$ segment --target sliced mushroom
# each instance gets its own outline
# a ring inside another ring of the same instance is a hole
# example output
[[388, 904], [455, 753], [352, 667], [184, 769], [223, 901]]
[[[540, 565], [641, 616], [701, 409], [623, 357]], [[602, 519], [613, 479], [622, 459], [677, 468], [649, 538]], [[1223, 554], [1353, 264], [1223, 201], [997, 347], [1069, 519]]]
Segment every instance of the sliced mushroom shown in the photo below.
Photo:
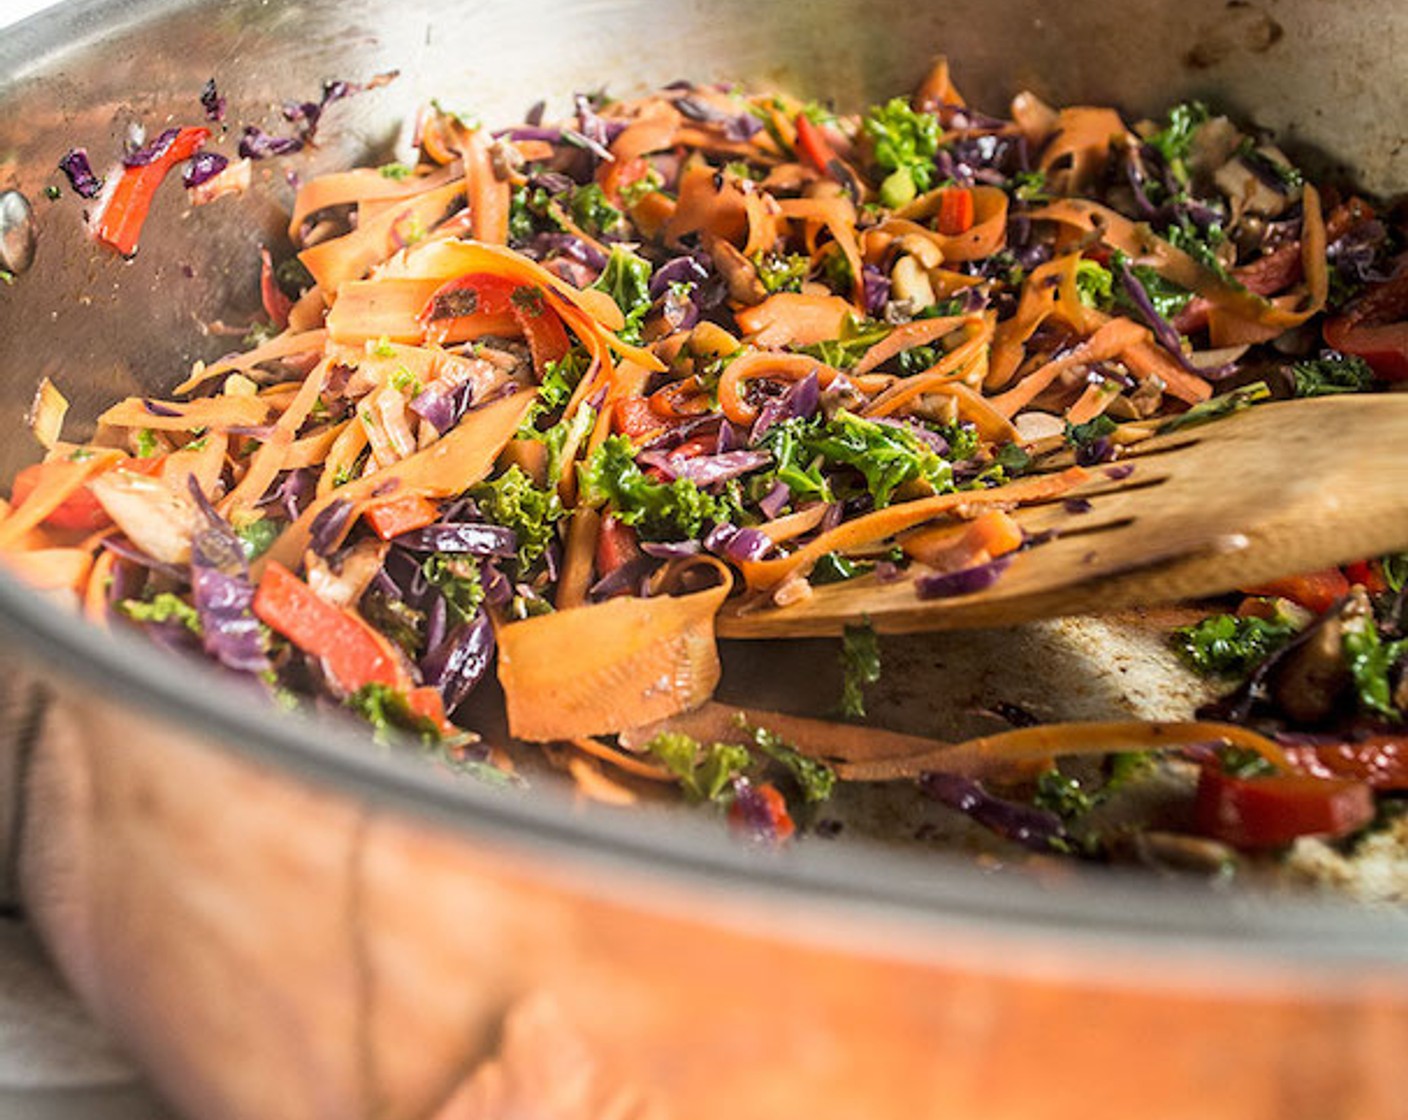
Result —
[[928, 274], [916, 258], [908, 254], [900, 257], [894, 266], [891, 275], [893, 296], [899, 300], [907, 301], [913, 309], [918, 310], [934, 305], [936, 300]]
[[89, 489], [107, 514], [132, 543], [152, 557], [169, 564], [184, 565], [191, 560], [191, 539], [202, 517], [192, 501], [184, 492], [178, 492], [161, 480], [119, 469], [99, 475], [88, 483]]

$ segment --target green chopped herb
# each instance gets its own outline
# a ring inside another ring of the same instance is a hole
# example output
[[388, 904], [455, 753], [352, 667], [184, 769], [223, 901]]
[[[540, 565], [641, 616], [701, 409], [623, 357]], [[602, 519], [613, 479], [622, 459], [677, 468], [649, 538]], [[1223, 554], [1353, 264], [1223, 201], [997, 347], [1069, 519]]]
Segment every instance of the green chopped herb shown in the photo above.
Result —
[[396, 350], [394, 345], [386, 335], [381, 335], [371, 348], [371, 354], [376, 357], [383, 358], [394, 358], [396, 354]]
[[636, 206], [644, 197], [662, 190], [664, 179], [658, 171], [652, 167], [647, 169], [646, 174], [620, 187], [619, 196], [622, 202], [628, 209]]
[[380, 166], [378, 170], [379, 174], [385, 178], [397, 181], [403, 181], [414, 174], [414, 169], [403, 163], [393, 161]]
[[622, 229], [625, 225], [624, 214], [610, 203], [599, 184], [592, 183], [575, 189], [572, 193], [569, 209], [573, 221], [586, 232], [595, 236]]
[[614, 300], [625, 318], [625, 324], [617, 333], [622, 340], [634, 344], [641, 344], [641, 325], [652, 304], [649, 288], [652, 270], [651, 264], [620, 245], [613, 245], [605, 268], [591, 288], [607, 293]]
[[1047, 190], [1046, 174], [1041, 171], [1021, 171], [1009, 179], [1008, 188], [1017, 200], [1029, 203], [1040, 203], [1048, 201], [1051, 197]]
[[717, 801], [729, 791], [732, 778], [747, 769], [752, 763], [750, 752], [742, 745], [718, 743], [705, 747], [692, 737], [681, 733], [663, 732], [645, 744], [645, 750], [656, 757], [673, 774], [678, 778], [687, 797], [695, 801]]
[[694, 539], [700, 536], [706, 525], [733, 519], [729, 502], [710, 495], [688, 480], [680, 478], [668, 483], [657, 483], [647, 478], [635, 461], [635, 450], [629, 438], [617, 434], [605, 440], [584, 464], [579, 465], [582, 499], [591, 505], [608, 504], [618, 520], [628, 525], [636, 526], [647, 539]]
[[1191, 101], [1176, 105], [1170, 110], [1165, 127], [1147, 138], [1146, 143], [1159, 152], [1178, 181], [1186, 186], [1190, 178], [1186, 163], [1191, 154], [1193, 139], [1198, 127], [1210, 119], [1210, 112], [1203, 102]]
[[994, 462], [1002, 468], [1006, 477], [1012, 477], [1025, 473], [1030, 467], [1032, 458], [1022, 446], [1014, 442], [1008, 442], [999, 446], [994, 454]]
[[766, 253], [757, 255], [753, 262], [763, 287], [768, 293], [789, 292], [800, 292], [810, 265], [810, 258], [800, 254]]
[[60, 188], [52, 184], [45, 186], [43, 194], [48, 200], [57, 200], [62, 196], [62, 192]]
[[1107, 310], [1114, 302], [1113, 283], [1113, 273], [1094, 260], [1083, 258], [1077, 264], [1075, 280], [1078, 295], [1081, 302], [1087, 306]]
[[1384, 556], [1381, 561], [1384, 578], [1389, 590], [1396, 594], [1403, 590], [1404, 586], [1408, 584], [1408, 553], [1396, 553]]
[[393, 371], [389, 380], [392, 388], [411, 397], [418, 396], [422, 388], [419, 381], [411, 371], [403, 365], [398, 367]]
[[820, 427], [804, 437], [804, 446], [809, 453], [820, 455], [829, 463], [848, 465], [861, 473], [877, 508], [886, 506], [897, 489], [909, 483], [923, 483], [937, 493], [953, 489], [952, 467], [918, 436], [905, 428], [879, 424], [842, 409]]
[[1243, 677], [1273, 652], [1288, 642], [1301, 627], [1295, 620], [1285, 617], [1265, 618], [1224, 614], [1207, 618], [1195, 624], [1176, 629], [1170, 637], [1174, 647], [1188, 665], [1203, 675], [1234, 678]]
[[843, 323], [839, 338], [829, 339], [801, 348], [801, 352], [809, 354], [834, 368], [844, 370], [851, 368], [871, 348], [890, 334], [891, 328], [886, 324], [860, 319], [853, 315], [848, 315]]
[[422, 564], [422, 572], [428, 582], [439, 590], [446, 604], [451, 621], [456, 624], [472, 621], [485, 597], [478, 564], [472, 558], [437, 552], [427, 557]]
[[282, 532], [283, 524], [266, 517], [262, 517], [237, 527], [235, 531], [240, 540], [247, 560], [253, 560], [267, 551]]
[[1271, 391], [1265, 382], [1259, 381], [1241, 387], [1193, 406], [1183, 413], [1166, 422], [1157, 429], [1157, 435], [1185, 429], [1230, 415], [1271, 397]]
[[825, 554], [817, 560], [808, 576], [808, 582], [815, 586], [848, 581], [872, 571], [876, 567], [873, 563], [855, 560], [833, 550]]
[[436, 743], [440, 737], [438, 730], [432, 721], [412, 711], [404, 694], [384, 683], [374, 683], [363, 686], [345, 700], [346, 706], [371, 724], [377, 742], [386, 743], [391, 740], [393, 731], [404, 731], [418, 736], [426, 743]]
[[196, 608], [173, 592], [161, 592], [149, 600], [126, 599], [121, 602], [119, 609], [130, 618], [138, 622], [159, 624], [171, 622], [179, 623], [195, 635], [202, 634], [202, 626]]
[[1372, 617], [1349, 621], [1344, 625], [1342, 641], [1344, 660], [1352, 675], [1359, 704], [1363, 710], [1395, 722], [1401, 720], [1402, 714], [1394, 704], [1390, 675], [1391, 670], [1408, 652], [1408, 639], [1386, 643], [1382, 641]]
[[137, 458], [151, 458], [159, 453], [161, 446], [154, 432], [146, 427], [135, 432], [134, 443]]
[[474, 487], [471, 492], [484, 518], [494, 523], [515, 530], [518, 542], [517, 562], [519, 574], [524, 574], [542, 555], [555, 536], [555, 522], [565, 515], [555, 487], [541, 489], [535, 486], [525, 472], [515, 464], [497, 478]]
[[1368, 391], [1375, 383], [1375, 373], [1362, 358], [1329, 351], [1316, 358], [1297, 362], [1291, 367], [1296, 397], [1311, 397]]
[[1053, 768], [1042, 773], [1037, 780], [1037, 788], [1032, 801], [1036, 807], [1046, 809], [1067, 821], [1087, 815], [1101, 802], [1099, 791], [1093, 793], [1086, 790], [1078, 779]]
[[[1183, 311], [1192, 298], [1192, 293], [1161, 276], [1153, 267], [1146, 265], [1131, 265], [1123, 253], [1116, 251], [1112, 258], [1112, 265], [1115, 269], [1126, 268], [1141, 285], [1157, 313], [1167, 320], [1171, 320]], [[1137, 313], [1141, 312], [1122, 285], [1114, 290], [1114, 307]]]
[[[905, 98], [895, 98], [883, 104], [874, 106], [862, 118], [861, 129], [871, 142], [875, 163], [883, 170], [890, 173], [902, 172], [908, 181], [908, 190], [912, 192], [928, 191], [933, 182], [936, 170], [934, 161], [938, 150], [941, 130], [935, 114], [914, 110]], [[904, 195], [904, 182], [887, 180], [892, 183], [890, 190], [892, 196]]]
[[829, 798], [834, 789], [836, 778], [834, 770], [826, 764], [803, 755], [772, 731], [762, 727], [750, 728], [752, 745], [757, 751], [785, 767], [797, 783], [807, 803], [817, 803]]
[[1068, 446], [1078, 448], [1086, 447], [1099, 439], [1110, 436], [1119, 428], [1118, 422], [1103, 413], [1090, 421], [1076, 425], [1066, 424], [1065, 433], [1065, 441]]
[[1201, 265], [1228, 283], [1240, 286], [1228, 271], [1216, 250], [1226, 239], [1226, 235], [1220, 224], [1211, 224], [1206, 231], [1202, 230], [1186, 215], [1181, 215], [1176, 222], [1168, 226], [1163, 232], [1163, 236], [1170, 244], [1186, 253]]
[[843, 682], [840, 709], [843, 716], [850, 719], [862, 719], [866, 716], [864, 688], [879, 681], [881, 674], [881, 660], [877, 635], [867, 621], [857, 626], [846, 625], [843, 634], [841, 652], [841, 663], [843, 671]]

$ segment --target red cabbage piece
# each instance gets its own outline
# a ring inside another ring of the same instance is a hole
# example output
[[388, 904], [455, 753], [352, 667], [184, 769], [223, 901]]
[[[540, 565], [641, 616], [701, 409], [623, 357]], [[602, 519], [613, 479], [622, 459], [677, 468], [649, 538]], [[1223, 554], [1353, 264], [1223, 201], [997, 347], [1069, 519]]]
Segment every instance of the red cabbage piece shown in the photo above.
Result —
[[921, 776], [917, 784], [926, 795], [964, 814], [1002, 837], [1035, 851], [1048, 851], [1066, 839], [1066, 832], [1059, 817], [1047, 811], [996, 797], [989, 793], [975, 780], [957, 775], [931, 772]]
[[228, 668], [243, 672], [261, 672], [269, 667], [264, 629], [252, 611], [255, 588], [249, 577], [247, 559], [241, 542], [231, 526], [214, 508], [192, 475], [189, 480], [189, 489], [207, 524], [193, 535], [191, 568], [193, 604], [201, 621], [203, 646], [206, 652]]
[[447, 715], [453, 715], [485, 675], [493, 658], [495, 643], [493, 626], [482, 610], [469, 622], [458, 625], [421, 660], [420, 666], [424, 681], [440, 691]]
[[467, 411], [473, 397], [473, 384], [470, 380], [451, 387], [440, 381], [434, 381], [408, 403], [410, 410], [431, 424], [441, 436], [454, 427]]
[[217, 152], [200, 151], [187, 162], [182, 179], [183, 185], [189, 188], [200, 186], [227, 168], [229, 162], [227, 157]]
[[125, 154], [122, 161], [125, 167], [139, 167], [148, 165], [165, 154], [181, 131], [178, 127], [165, 130], [154, 140]]
[[589, 588], [588, 596], [591, 601], [598, 602], [623, 594], [644, 596], [648, 579], [662, 563], [650, 554], [641, 554], [623, 563], [597, 581]]
[[704, 549], [739, 563], [762, 558], [772, 548], [772, 540], [761, 530], [750, 527], [741, 528], [725, 521], [713, 527], [706, 535], [703, 541]]
[[310, 546], [317, 555], [325, 557], [333, 550], [340, 539], [354, 509], [353, 503], [343, 498], [336, 498], [316, 515], [309, 527], [310, 539]]
[[175, 565], [155, 559], [132, 543], [127, 537], [119, 534], [102, 539], [102, 547], [122, 559], [142, 568], [148, 569], [165, 577], [178, 584], [185, 583], [188, 574]]
[[919, 597], [927, 599], [955, 597], [981, 591], [993, 585], [1010, 564], [1010, 556], [1001, 556], [985, 563], [954, 572], [919, 576], [914, 582]]
[[730, 480], [768, 465], [772, 457], [766, 452], [739, 450], [721, 454], [686, 457], [655, 451], [645, 451], [639, 457], [640, 462], [657, 468], [671, 480], [682, 478], [703, 487]]
[[302, 149], [305, 141], [295, 137], [276, 137], [253, 125], [247, 125], [244, 129], [238, 148], [238, 154], [243, 158], [257, 160], [294, 153]]
[[200, 102], [204, 110], [206, 119], [213, 122], [222, 122], [225, 117], [227, 105], [227, 99], [218, 93], [215, 80], [212, 76], [203, 86], [200, 96]]
[[166, 405], [155, 402], [149, 399], [144, 398], [142, 402], [145, 410], [152, 415], [160, 417], [176, 417], [182, 415], [179, 410]]
[[69, 149], [59, 162], [59, 169], [66, 175], [73, 190], [81, 197], [87, 199], [95, 198], [101, 191], [103, 183], [93, 172], [86, 150], [81, 148]]
[[876, 266], [867, 264], [863, 268], [864, 301], [866, 312], [871, 318], [880, 318], [883, 314], [890, 296], [891, 286], [889, 278]]
[[740, 830], [746, 838], [772, 847], [780, 844], [782, 839], [777, 830], [776, 820], [769, 802], [746, 776], [739, 775], [732, 778], [732, 789], [734, 797], [730, 819]]
[[517, 550], [517, 536], [513, 529], [495, 525], [479, 523], [446, 524], [442, 522], [401, 534], [394, 539], [398, 545], [409, 550], [419, 552], [440, 552], [504, 558], [513, 557]]
[[792, 496], [790, 488], [786, 483], [779, 481], [758, 502], [759, 507], [766, 518], [770, 520], [778, 517], [790, 501]]
[[673, 258], [658, 268], [650, 279], [648, 291], [652, 299], [658, 299], [664, 295], [670, 287], [677, 284], [692, 283], [697, 284], [707, 279], [709, 275], [708, 270], [696, 255], [687, 255]]
[[697, 539], [671, 542], [647, 541], [642, 541], [639, 546], [645, 554], [654, 558], [664, 560], [686, 558], [700, 554], [702, 550], [702, 545]]
[[1196, 376], [1211, 380], [1216, 380], [1229, 374], [1235, 369], [1235, 362], [1213, 369], [1202, 369], [1192, 364], [1183, 350], [1178, 332], [1157, 310], [1143, 284], [1130, 268], [1121, 260], [1118, 267], [1120, 283], [1146, 325], [1150, 327], [1157, 341], [1182, 368]]

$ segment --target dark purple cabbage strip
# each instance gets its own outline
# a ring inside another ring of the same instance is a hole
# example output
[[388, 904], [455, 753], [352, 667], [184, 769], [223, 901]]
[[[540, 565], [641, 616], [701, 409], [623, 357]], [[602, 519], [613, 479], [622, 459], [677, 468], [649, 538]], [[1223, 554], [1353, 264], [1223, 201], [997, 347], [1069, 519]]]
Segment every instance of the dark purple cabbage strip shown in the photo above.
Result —
[[708, 278], [709, 274], [707, 267], [694, 255], [677, 256], [659, 267], [653, 274], [649, 282], [648, 291], [652, 299], [660, 299], [672, 285], [684, 283], [699, 283]]
[[790, 487], [784, 482], [778, 481], [758, 502], [759, 508], [767, 519], [771, 520], [779, 516], [791, 499]]
[[484, 592], [484, 603], [489, 606], [503, 606], [510, 602], [513, 596], [513, 584], [504, 573], [490, 561], [483, 561], [480, 566], [482, 587]]
[[1089, 467], [1112, 461], [1116, 457], [1117, 448], [1111, 439], [1107, 436], [1100, 436], [1078, 447], [1075, 452], [1075, 459], [1077, 464], [1084, 467]]
[[702, 546], [698, 540], [685, 540], [672, 542], [642, 541], [639, 546], [642, 552], [651, 557], [662, 560], [682, 559], [701, 554]]
[[422, 658], [420, 665], [424, 682], [440, 691], [447, 716], [452, 716], [484, 677], [492, 661], [495, 645], [493, 626], [482, 610], [469, 622], [458, 625]]
[[660, 565], [661, 561], [649, 554], [641, 554], [623, 563], [597, 581], [589, 588], [588, 597], [595, 603], [618, 595], [643, 593], [645, 583]]
[[916, 421], [900, 418], [876, 416], [868, 418], [871, 422], [905, 431], [933, 450], [941, 457], [947, 457], [951, 450], [949, 442], [940, 434]]
[[658, 451], [643, 452], [639, 460], [660, 470], [672, 480], [683, 478], [702, 488], [739, 477], [771, 463], [771, 456], [765, 452], [740, 450], [713, 455], [702, 455], [685, 458]]
[[506, 558], [514, 556], [517, 550], [517, 536], [513, 529], [484, 523], [465, 523], [449, 524], [442, 522], [401, 534], [395, 538], [397, 545], [415, 552], [440, 552]]
[[1157, 310], [1142, 283], [1134, 273], [1123, 261], [1119, 264], [1119, 278], [1121, 285], [1147, 326], [1151, 329], [1157, 341], [1183, 369], [1200, 378], [1215, 380], [1226, 376], [1235, 370], [1235, 362], [1214, 369], [1201, 369], [1192, 363], [1182, 349], [1181, 340], [1177, 330]]
[[228, 668], [242, 672], [261, 672], [269, 667], [263, 628], [251, 609], [256, 590], [249, 577], [248, 564], [242, 543], [230, 525], [215, 509], [192, 474], [188, 481], [189, 489], [207, 524], [192, 536], [192, 600], [202, 624], [203, 645], [206, 652]]
[[59, 162], [59, 169], [66, 175], [73, 190], [81, 197], [87, 199], [95, 198], [101, 191], [103, 183], [93, 172], [86, 150], [81, 148], [69, 149]]
[[217, 152], [199, 151], [187, 163], [182, 176], [183, 185], [188, 188], [200, 186], [225, 170], [229, 162], [227, 157]]
[[454, 427], [467, 411], [473, 397], [473, 382], [467, 380], [449, 388], [441, 381], [433, 382], [409, 402], [409, 409], [432, 425], [439, 434], [443, 435]]
[[354, 509], [353, 503], [343, 498], [336, 498], [316, 515], [309, 527], [310, 539], [310, 546], [317, 555], [325, 557], [333, 550], [340, 539]]
[[1001, 556], [979, 565], [953, 572], [919, 576], [914, 580], [916, 590], [920, 598], [928, 599], [947, 598], [970, 594], [983, 590], [995, 584], [1010, 563], [1010, 556]]
[[704, 548], [722, 557], [739, 563], [762, 558], [772, 548], [772, 540], [760, 530], [750, 527], [740, 528], [727, 521], [713, 527], [706, 535], [703, 541]]
[[863, 282], [865, 309], [868, 315], [873, 318], [880, 318], [883, 314], [890, 296], [891, 286], [889, 278], [876, 266], [867, 264], [863, 268]]
[[536, 234], [526, 249], [526, 254], [540, 260], [556, 255], [568, 258], [599, 272], [606, 266], [607, 258], [600, 250], [574, 235], [558, 231], [544, 231]]
[[1045, 852], [1066, 840], [1067, 836], [1060, 818], [1048, 811], [993, 796], [972, 778], [929, 771], [918, 779], [919, 788], [929, 797], [961, 813], [1006, 839], [1034, 851]]
[[238, 154], [243, 158], [257, 160], [290, 154], [302, 150], [305, 141], [295, 137], [275, 137], [257, 126], [247, 125], [244, 129], [238, 147]]
[[179, 410], [163, 404], [158, 403], [144, 397], [142, 402], [145, 410], [152, 415], [160, 417], [180, 417], [182, 414]]
[[178, 127], [165, 130], [154, 140], [124, 155], [122, 162], [125, 167], [134, 168], [148, 165], [165, 154], [181, 131]]
[[814, 371], [789, 386], [783, 394], [768, 401], [762, 406], [749, 434], [749, 445], [756, 445], [769, 430], [778, 423], [795, 418], [808, 419], [815, 414], [820, 404], [820, 390], [818, 374]]
[[207, 120], [218, 123], [224, 121], [227, 105], [227, 99], [219, 94], [215, 80], [212, 76], [204, 85], [199, 98]]
[[746, 776], [739, 775], [732, 779], [733, 803], [734, 812], [731, 817], [747, 839], [771, 846], [777, 846], [781, 841], [771, 807], [768, 801]]

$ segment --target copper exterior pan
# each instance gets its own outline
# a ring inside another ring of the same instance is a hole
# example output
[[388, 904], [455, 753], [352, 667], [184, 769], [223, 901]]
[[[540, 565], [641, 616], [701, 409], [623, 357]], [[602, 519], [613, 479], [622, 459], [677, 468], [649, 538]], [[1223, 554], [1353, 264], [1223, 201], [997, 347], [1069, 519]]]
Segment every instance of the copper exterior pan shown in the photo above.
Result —
[[[413, 760], [376, 752], [344, 728], [271, 713], [232, 683], [119, 636], [102, 635], [0, 577], [8, 683], [38, 678], [48, 702], [25, 736], [17, 852], [21, 900], [67, 977], [180, 1110], [196, 1117], [600, 1117], [761, 1118], [1392, 1117], [1408, 1115], [1399, 1072], [1408, 1041], [1408, 925], [1401, 911], [1060, 867], [993, 873], [960, 854], [907, 842], [914, 823], [883, 801], [856, 806], [856, 834], [774, 855], [742, 848], [699, 814], [578, 807], [560, 784], [544, 780], [525, 796], [449, 780]], [[33, 265], [0, 293], [0, 403], [13, 436], [0, 449], [4, 474], [34, 457], [20, 421], [40, 374], [58, 377], [82, 420], [118, 393], [167, 388], [190, 361], [230, 346], [209, 324], [246, 318], [256, 308], [256, 237], [276, 238], [290, 193], [283, 176], [393, 151], [413, 106], [432, 95], [493, 121], [513, 119], [535, 100], [602, 85], [623, 94], [678, 77], [777, 83], [848, 106], [909, 89], [938, 50], [950, 55], [970, 100], [997, 108], [1022, 85], [1059, 102], [1117, 102], [1133, 116], [1199, 94], [1269, 128], [1321, 169], [1352, 164], [1371, 190], [1408, 186], [1402, 113], [1408, 8], [1369, 0], [1083, 4], [1008, 0], [779, 4], [751, 2], [425, 3], [116, 2], [72, 4], [6, 32], [0, 43], [0, 184], [29, 198], [37, 233]], [[186, 213], [179, 190], [163, 193], [137, 261], [122, 264], [85, 241], [75, 198], [44, 198], [66, 147], [114, 153], [131, 119], [155, 128], [196, 117], [199, 88], [213, 74], [231, 100], [230, 121], [275, 120], [277, 103], [397, 67], [398, 81], [338, 107], [312, 157], [263, 166], [251, 195]], [[1180, 711], [1192, 693], [1138, 627], [1085, 622], [891, 643], [881, 717], [905, 729], [951, 733], [981, 704], [1008, 698], [1052, 717]], [[816, 712], [831, 703], [831, 646], [801, 643], [729, 650], [725, 687], [737, 696]]]

